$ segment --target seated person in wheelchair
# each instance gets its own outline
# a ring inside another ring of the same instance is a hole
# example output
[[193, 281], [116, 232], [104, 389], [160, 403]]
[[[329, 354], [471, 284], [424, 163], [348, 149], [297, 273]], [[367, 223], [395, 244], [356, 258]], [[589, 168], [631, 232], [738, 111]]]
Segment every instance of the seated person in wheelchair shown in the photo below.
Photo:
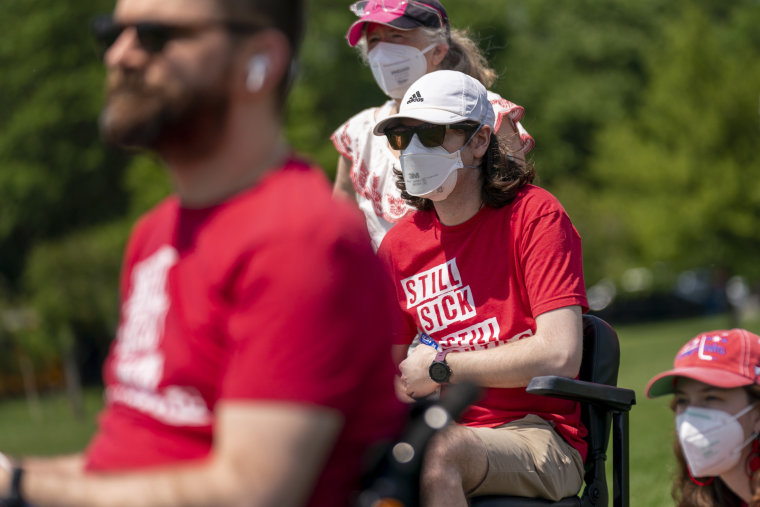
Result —
[[[523, 496], [554, 500], [577, 494], [581, 488], [586, 447], [578, 402], [528, 395], [524, 389], [534, 375], [578, 376], [582, 353], [582, 313], [587, 306], [583, 277], [580, 237], [557, 198], [532, 183], [535, 173], [532, 164], [518, 165], [495, 134], [494, 115], [483, 84], [461, 72], [445, 70], [428, 73], [411, 86], [402, 100], [399, 113], [377, 123], [373, 133], [387, 136], [390, 146], [400, 152], [401, 171], [395, 170], [403, 198], [419, 210], [401, 220], [386, 236], [378, 252], [391, 274], [404, 324], [395, 342], [400, 374], [398, 388], [405, 396], [422, 399], [448, 383], [471, 382], [487, 388], [482, 399], [470, 408], [459, 422], [436, 434], [425, 454], [421, 485], [423, 506], [465, 506], [468, 496], [492, 494]], [[405, 354], [418, 331], [427, 345], [416, 346], [404, 360]]]
[[743, 329], [706, 331], [687, 342], [676, 354], [673, 369], [659, 374], [651, 379], [647, 387], [647, 396], [651, 398], [673, 393], [672, 407], [675, 413], [677, 437], [675, 448], [678, 467], [672, 490], [675, 505], [682, 507], [699, 505], [707, 507], [760, 506], [760, 385], [760, 337]]

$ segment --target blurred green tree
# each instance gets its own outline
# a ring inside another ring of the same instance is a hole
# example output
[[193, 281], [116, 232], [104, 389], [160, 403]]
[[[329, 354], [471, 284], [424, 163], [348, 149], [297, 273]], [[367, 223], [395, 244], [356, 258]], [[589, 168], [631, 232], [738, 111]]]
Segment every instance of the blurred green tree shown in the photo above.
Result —
[[112, 220], [125, 212], [127, 201], [121, 181], [126, 159], [119, 153], [106, 149], [98, 139], [97, 118], [102, 96], [102, 66], [89, 32], [89, 25], [95, 12], [109, 10], [113, 3], [109, 0], [48, 2], [41, 0], [4, 0], [0, 5], [0, 68], [4, 69], [0, 87], [0, 246], [0, 274], [14, 287], [23, 271], [28, 251], [38, 242], [60, 236], [83, 227]]
[[0, 285], [5, 286], [6, 297], [0, 299], [0, 312], [5, 316], [28, 315], [23, 323], [7, 318], [0, 321], [0, 332], [6, 349], [18, 358], [0, 365], [5, 370], [21, 365], [28, 369], [61, 359], [74, 409], [79, 407], [79, 370], [83, 354], [99, 354], [105, 350], [115, 327], [117, 315], [117, 281], [122, 252], [132, 219], [168, 193], [167, 178], [152, 159], [144, 155], [130, 160], [127, 154], [107, 147], [98, 139], [97, 120], [101, 106], [104, 73], [100, 55], [88, 29], [95, 14], [112, 10], [112, 0], [85, 3], [69, 0], [53, 3], [36, 0], [6, 0], [0, 4], [0, 67], [4, 69], [0, 87], [0, 255]]
[[760, 123], [757, 112], [760, 87], [760, 37], [757, 30], [760, 14], [757, 2], [746, 0], [728, 3], [707, 2], [679, 2], [679, 13], [668, 20], [656, 50], [647, 54], [646, 67], [648, 77], [639, 108], [619, 122], [609, 122], [596, 141], [583, 199], [589, 203], [580, 225], [588, 232], [591, 281], [639, 265], [667, 264], [674, 271], [700, 267], [711, 267], [753, 278], [760, 276], [756, 255], [760, 248], [756, 217], [760, 216], [760, 187], [754, 183], [760, 179]]
[[75, 413], [82, 415], [80, 368], [87, 355], [94, 356], [98, 364], [107, 350], [118, 315], [118, 274], [129, 225], [121, 220], [109, 224], [69, 234], [63, 238], [38, 244], [31, 252], [23, 283], [28, 295], [28, 304], [39, 314], [38, 324], [21, 335], [24, 350], [34, 358], [42, 362], [57, 358], [61, 359], [66, 384]]
[[533, 154], [541, 184], [559, 193], [562, 180], [584, 178], [589, 157], [593, 151], [596, 133], [607, 124], [614, 123], [636, 107], [645, 78], [643, 60], [651, 47], [650, 43], [671, 3], [658, 0], [643, 0], [635, 2], [616, 2], [593, 0], [577, 0], [571, 3], [560, 3], [550, 0], [506, 1], [473, 0], [469, 2], [450, 2], [451, 19], [457, 25], [470, 27], [486, 53], [491, 64], [501, 75], [493, 89], [526, 109], [523, 124], [537, 141]]

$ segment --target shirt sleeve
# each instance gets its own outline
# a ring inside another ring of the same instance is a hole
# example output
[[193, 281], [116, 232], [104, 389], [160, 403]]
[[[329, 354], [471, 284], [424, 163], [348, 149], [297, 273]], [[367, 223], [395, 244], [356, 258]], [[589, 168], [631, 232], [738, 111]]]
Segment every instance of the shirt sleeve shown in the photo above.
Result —
[[561, 209], [548, 212], [530, 221], [526, 226], [520, 247], [520, 251], [527, 292], [534, 317], [551, 310], [569, 306], [580, 305], [585, 313], [588, 309], [583, 277], [581, 239], [566, 213]]
[[352, 118], [344, 123], [334, 131], [330, 138], [335, 148], [339, 154], [350, 160], [353, 160], [354, 149], [349, 131], [351, 123], [354, 118]]

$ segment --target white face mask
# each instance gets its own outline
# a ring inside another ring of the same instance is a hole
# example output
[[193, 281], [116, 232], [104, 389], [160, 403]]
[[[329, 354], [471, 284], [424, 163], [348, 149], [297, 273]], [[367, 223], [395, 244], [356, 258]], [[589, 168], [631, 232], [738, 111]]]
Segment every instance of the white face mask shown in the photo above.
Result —
[[751, 404], [733, 416], [724, 411], [697, 407], [688, 407], [680, 414], [676, 415], [676, 427], [680, 444], [686, 461], [692, 476], [697, 477], [718, 476], [728, 471], [738, 463], [743, 448], [758, 435], [754, 434], [745, 440], [743, 430], [737, 419], [750, 411], [755, 405]]
[[457, 170], [461, 168], [475, 168], [479, 166], [465, 166], [461, 158], [461, 153], [477, 132], [477, 129], [460, 149], [450, 154], [443, 146], [428, 148], [423, 145], [415, 133], [408, 146], [400, 155], [400, 162], [407, 193], [413, 196], [426, 198], [436, 201], [442, 201], [450, 195], [456, 185], [457, 177]]
[[387, 96], [396, 99], [401, 99], [411, 84], [427, 73], [427, 63], [424, 54], [435, 47], [434, 43], [421, 51], [414, 47], [401, 44], [379, 42], [368, 54], [368, 59], [372, 73], [378, 85]]

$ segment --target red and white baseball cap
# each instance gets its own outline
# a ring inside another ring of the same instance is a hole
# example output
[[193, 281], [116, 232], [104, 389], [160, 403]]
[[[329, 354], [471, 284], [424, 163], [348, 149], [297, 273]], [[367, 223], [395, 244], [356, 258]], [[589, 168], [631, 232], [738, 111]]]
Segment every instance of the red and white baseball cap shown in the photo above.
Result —
[[650, 398], [673, 393], [677, 377], [687, 377], [719, 388], [735, 388], [755, 384], [760, 380], [760, 336], [743, 329], [709, 331], [698, 335], [683, 346], [676, 355], [673, 369], [661, 373], [652, 378], [647, 385], [646, 394]]
[[411, 85], [401, 100], [398, 113], [387, 117], [376, 124], [373, 130], [374, 135], [383, 135], [387, 128], [398, 123], [399, 119], [412, 119], [434, 124], [450, 124], [471, 121], [494, 128], [495, 118], [493, 107], [488, 99], [487, 91], [480, 81], [462, 72], [450, 70], [439, 70], [424, 75]]
[[410, 30], [422, 26], [436, 28], [445, 28], [448, 37], [450, 27], [447, 12], [441, 3], [437, 0], [362, 0], [352, 4], [351, 9], [359, 18], [349, 29], [346, 35], [349, 45], [353, 47], [358, 43], [362, 36], [365, 24], [369, 22], [381, 24], [404, 30]]

